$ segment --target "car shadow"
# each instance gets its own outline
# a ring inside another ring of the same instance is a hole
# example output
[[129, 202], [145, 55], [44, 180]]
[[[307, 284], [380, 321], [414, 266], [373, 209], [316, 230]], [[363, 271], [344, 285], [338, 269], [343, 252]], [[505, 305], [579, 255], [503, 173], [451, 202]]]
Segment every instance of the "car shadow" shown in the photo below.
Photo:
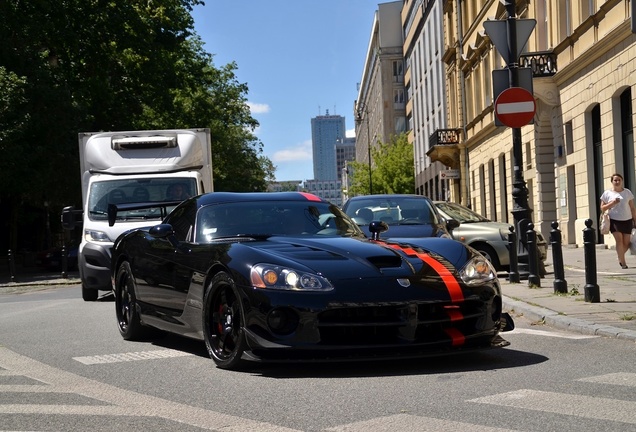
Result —
[[509, 349], [502, 349], [490, 351], [449, 355], [416, 359], [348, 362], [330, 363], [299, 363], [291, 365], [271, 364], [257, 364], [244, 370], [263, 377], [284, 379], [297, 378], [340, 378], [363, 377], [451, 374], [477, 371], [483, 371], [510, 368], [523, 367], [538, 364], [548, 360], [545, 356]]
[[[318, 362], [291, 362], [269, 363], [252, 362], [246, 361], [238, 372], [270, 378], [290, 379], [299, 378], [341, 378], [391, 376], [420, 375], [449, 374], [523, 367], [534, 365], [547, 361], [547, 357], [532, 353], [506, 348], [483, 351], [461, 353], [416, 359], [386, 360], [365, 360]], [[174, 335], [168, 334], [163, 337], [153, 340], [152, 344], [160, 347], [182, 351], [209, 360], [211, 367], [215, 367], [213, 361], [209, 358], [207, 350], [203, 342]]]

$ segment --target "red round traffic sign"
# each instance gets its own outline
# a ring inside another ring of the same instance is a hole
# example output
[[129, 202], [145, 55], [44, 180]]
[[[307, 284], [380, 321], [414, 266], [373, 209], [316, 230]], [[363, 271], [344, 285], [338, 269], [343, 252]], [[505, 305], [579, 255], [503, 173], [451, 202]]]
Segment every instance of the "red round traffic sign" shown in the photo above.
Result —
[[505, 125], [514, 128], [519, 128], [528, 124], [533, 118], [536, 112], [536, 103], [532, 94], [526, 89], [519, 87], [511, 87], [501, 92], [495, 102], [495, 114], [500, 121]]

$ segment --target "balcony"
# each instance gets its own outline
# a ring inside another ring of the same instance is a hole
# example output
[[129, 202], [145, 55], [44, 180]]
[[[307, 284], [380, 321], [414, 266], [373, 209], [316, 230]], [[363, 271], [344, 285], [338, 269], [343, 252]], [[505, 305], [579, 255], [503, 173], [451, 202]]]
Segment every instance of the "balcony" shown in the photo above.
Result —
[[520, 55], [520, 67], [528, 67], [532, 69], [533, 77], [550, 77], [557, 73], [557, 55], [551, 51], [542, 51], [540, 52], [524, 53]]
[[448, 167], [455, 169], [459, 167], [459, 151], [458, 144], [460, 143], [461, 135], [461, 129], [437, 129], [429, 138], [429, 149], [426, 154], [431, 160], [433, 162], [439, 161], [440, 162]]

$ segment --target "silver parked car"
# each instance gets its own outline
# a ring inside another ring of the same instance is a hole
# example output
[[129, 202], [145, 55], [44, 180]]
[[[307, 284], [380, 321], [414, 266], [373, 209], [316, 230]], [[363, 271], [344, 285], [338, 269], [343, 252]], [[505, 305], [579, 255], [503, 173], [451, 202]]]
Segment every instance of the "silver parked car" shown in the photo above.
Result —
[[[476, 249], [486, 257], [497, 270], [507, 269], [510, 263], [509, 254], [508, 237], [511, 225], [507, 223], [492, 221], [470, 209], [457, 203], [441, 201], [434, 201], [435, 205], [442, 216], [447, 219], [453, 219], [459, 221], [459, 226], [451, 231], [452, 237]], [[544, 262], [547, 257], [547, 244], [541, 233], [537, 232], [537, 245], [539, 253], [539, 273], [542, 277], [545, 273]]]

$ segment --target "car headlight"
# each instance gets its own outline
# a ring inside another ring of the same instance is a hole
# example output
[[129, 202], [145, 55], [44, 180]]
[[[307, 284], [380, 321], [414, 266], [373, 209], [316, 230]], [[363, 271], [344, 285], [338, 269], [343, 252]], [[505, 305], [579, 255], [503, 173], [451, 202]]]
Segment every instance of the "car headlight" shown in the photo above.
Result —
[[480, 285], [496, 279], [496, 273], [489, 261], [482, 256], [474, 256], [460, 269], [459, 274], [462, 280], [468, 285]]
[[509, 239], [510, 230], [508, 229], [501, 228], [499, 231], [500, 231], [500, 233], [502, 240], [508, 241]]
[[297, 270], [286, 267], [266, 264], [259, 264], [251, 268], [250, 278], [253, 286], [257, 288], [261, 288], [283, 290], [308, 291], [330, 291], [334, 288], [327, 279], [317, 274]]
[[86, 241], [91, 242], [111, 242], [111, 240], [107, 234], [106, 233], [102, 231], [86, 229], [84, 233]]

